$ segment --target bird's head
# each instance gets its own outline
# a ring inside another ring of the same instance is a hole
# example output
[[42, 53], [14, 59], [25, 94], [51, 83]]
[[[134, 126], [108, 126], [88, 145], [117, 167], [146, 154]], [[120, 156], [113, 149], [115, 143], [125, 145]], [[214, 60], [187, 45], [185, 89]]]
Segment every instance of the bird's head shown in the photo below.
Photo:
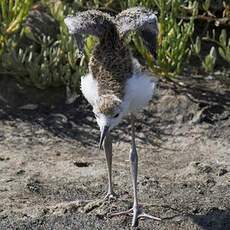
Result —
[[101, 134], [100, 139], [99, 147], [102, 148], [102, 146], [104, 139], [113, 128], [119, 124], [126, 113], [126, 104], [120, 100], [117, 96], [108, 94], [109, 95], [104, 95], [100, 97], [97, 107], [94, 107], [94, 112], [98, 125], [99, 125]]

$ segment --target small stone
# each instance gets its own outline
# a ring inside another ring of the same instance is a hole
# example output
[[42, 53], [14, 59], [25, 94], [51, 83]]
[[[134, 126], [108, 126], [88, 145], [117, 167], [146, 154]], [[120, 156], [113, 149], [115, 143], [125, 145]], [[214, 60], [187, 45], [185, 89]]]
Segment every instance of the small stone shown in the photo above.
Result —
[[190, 164], [191, 166], [196, 168], [200, 163], [201, 162], [191, 162]]
[[25, 170], [21, 169], [15, 173], [17, 174], [15, 175], [21, 175], [25, 173]]
[[205, 78], [208, 80], [213, 80], [213, 76], [209, 75]]
[[207, 173], [207, 174], [212, 172], [213, 170], [211, 166], [206, 164], [201, 163], [201, 164], [198, 165], [197, 168], [200, 173]]
[[212, 167], [208, 166], [209, 165], [204, 165], [204, 167], [200, 170], [205, 173], [210, 173], [212, 171]]
[[81, 162], [75, 161], [74, 164], [75, 166], [80, 167], [87, 167], [91, 164], [90, 163], [86, 162]]
[[11, 159], [8, 157], [4, 157], [0, 156], [0, 161], [7, 161]]
[[200, 212], [199, 208], [195, 207], [194, 207], [192, 211], [194, 215], [195, 214], [198, 214]]
[[218, 172], [218, 176], [222, 176], [226, 174], [227, 172], [228, 174], [228, 170], [224, 168], [221, 168]]
[[27, 189], [32, 192], [37, 193], [41, 193], [42, 189], [42, 186], [40, 181], [35, 179], [36, 180], [32, 179], [26, 184]]
[[211, 185], [212, 185], [212, 186], [216, 184], [216, 180], [215, 182], [214, 178], [209, 178], [206, 180], [206, 184]]

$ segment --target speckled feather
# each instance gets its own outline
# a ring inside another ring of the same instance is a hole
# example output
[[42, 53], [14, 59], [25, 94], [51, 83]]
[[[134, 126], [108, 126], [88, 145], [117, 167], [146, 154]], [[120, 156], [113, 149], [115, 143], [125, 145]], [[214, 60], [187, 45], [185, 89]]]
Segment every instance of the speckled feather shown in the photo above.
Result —
[[83, 35], [87, 35], [89, 34], [95, 36], [99, 38], [103, 38], [108, 31], [112, 28], [114, 27], [115, 29], [114, 22], [114, 18], [109, 15], [109, 14], [101, 12], [102, 11], [93, 10], [89, 10], [87, 11], [79, 12], [74, 16], [70, 16], [66, 17], [64, 21], [68, 28], [69, 32], [69, 33], [73, 35], [77, 43], [78, 47], [80, 51], [83, 51], [84, 47], [84, 42], [85, 36]]
[[114, 114], [117, 107], [121, 104], [121, 100], [117, 99], [119, 98], [114, 98], [114, 95], [112, 94], [103, 94], [105, 95], [101, 95], [100, 98], [98, 106], [98, 110], [97, 112], [105, 114], [110, 115]]
[[135, 31], [140, 32], [145, 42], [145, 34], [148, 35], [150, 31], [155, 37], [157, 32], [156, 17], [151, 10], [140, 7], [135, 7], [122, 12], [114, 18], [103, 12], [92, 10], [78, 13], [75, 17], [68, 17], [64, 20], [69, 29], [70, 33], [74, 35], [79, 46], [82, 46], [82, 36], [89, 34], [99, 37], [99, 42], [95, 47], [90, 60], [89, 65], [90, 72], [97, 83], [97, 92], [99, 99], [97, 105], [99, 112], [106, 114], [113, 114], [116, 109], [123, 99], [124, 99], [127, 82], [133, 76], [134, 66], [133, 68], [132, 56], [128, 48], [125, 44], [123, 38], [131, 31]]
[[89, 65], [91, 71], [93, 75], [98, 82], [99, 95], [112, 94], [116, 95], [121, 100], [124, 95], [125, 82], [132, 76], [132, 61], [131, 56], [129, 50], [120, 39], [112, 42], [109, 38], [106, 42], [101, 42], [97, 44], [93, 52]]
[[118, 14], [115, 19], [115, 22], [120, 35], [120, 37], [124, 37], [126, 35], [131, 31], [144, 31], [149, 30], [152, 32], [153, 38], [155, 37], [158, 32], [157, 23], [157, 18], [152, 10], [144, 8], [145, 7], [134, 7], [125, 10]]

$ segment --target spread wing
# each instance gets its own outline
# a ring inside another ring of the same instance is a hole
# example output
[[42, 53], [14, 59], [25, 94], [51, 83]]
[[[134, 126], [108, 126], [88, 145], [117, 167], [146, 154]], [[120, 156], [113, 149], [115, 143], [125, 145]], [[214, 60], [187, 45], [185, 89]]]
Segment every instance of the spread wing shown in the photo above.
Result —
[[113, 18], [109, 15], [100, 11], [94, 10], [88, 10], [83, 12], [79, 12], [74, 16], [69, 16], [64, 19], [65, 24], [68, 28], [70, 34], [73, 35], [77, 43], [78, 47], [80, 51], [83, 51], [84, 45], [84, 40], [85, 36], [90, 35], [91, 35], [95, 36], [99, 38], [103, 38], [105, 36], [106, 32], [114, 28], [115, 28], [115, 24], [113, 22]]
[[128, 35], [129, 32], [137, 32], [142, 38], [145, 45], [149, 50], [154, 57], [156, 57], [156, 46], [158, 31], [157, 22], [157, 18], [153, 11], [149, 9], [147, 9], [143, 7], [134, 7], [123, 11], [119, 14], [116, 16], [115, 21], [120, 37], [124, 38], [124, 37]]

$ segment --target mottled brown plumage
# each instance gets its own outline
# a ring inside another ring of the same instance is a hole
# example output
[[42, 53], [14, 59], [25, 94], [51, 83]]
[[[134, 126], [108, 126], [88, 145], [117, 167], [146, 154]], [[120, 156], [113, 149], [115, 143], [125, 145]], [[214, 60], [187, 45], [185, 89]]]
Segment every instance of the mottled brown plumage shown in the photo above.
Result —
[[87, 10], [89, 11], [78, 12], [76, 16], [69, 16], [65, 18], [65, 22], [71, 35], [72, 33], [77, 43], [78, 49], [81, 51], [85, 50], [84, 49], [84, 43], [85, 35], [92, 35], [101, 38], [113, 27], [114, 27], [114, 18], [107, 14], [100, 11], [94, 10]]
[[98, 108], [99, 111], [97, 112], [102, 113], [108, 115], [115, 115], [116, 113], [116, 109], [120, 104], [121, 102], [122, 101], [116, 98], [111, 94], [105, 94], [101, 96], [100, 99], [99, 103]]
[[128, 48], [124, 44], [122, 40], [121, 41], [119, 37], [116, 30], [106, 36], [102, 39], [99, 42], [96, 46], [93, 52], [89, 65], [91, 71], [98, 83], [99, 96], [105, 95], [112, 94], [116, 96], [121, 100], [124, 95], [124, 91], [125, 83], [128, 78], [132, 76], [132, 62], [131, 55]]
[[[98, 86], [99, 96], [107, 95], [114, 95], [121, 99], [122, 99], [125, 93], [125, 83], [132, 75], [132, 61], [130, 53], [128, 48], [124, 45], [123, 41], [119, 39], [118, 35], [115, 30], [114, 32], [108, 35], [99, 42], [96, 46], [93, 52], [89, 65], [93, 75], [98, 82]], [[99, 109], [102, 113], [109, 114], [113, 114], [115, 109], [118, 105], [116, 101], [112, 98], [109, 100], [104, 100], [103, 98], [103, 103], [100, 103], [100, 108]], [[115, 39], [110, 39], [109, 36], [118, 37]]]
[[[155, 42], [151, 40], [155, 38], [157, 33], [156, 18], [152, 11], [141, 7], [133, 7], [135, 8], [128, 9], [122, 12], [115, 18], [105, 13], [95, 10], [91, 10], [80, 12], [74, 17], [67, 17], [65, 21], [69, 29], [69, 32], [74, 35], [80, 50], [83, 50], [84, 44], [84, 35], [90, 34], [99, 37], [99, 42], [95, 47], [89, 64], [89, 68], [98, 85], [98, 92], [100, 100], [98, 110], [102, 113], [110, 115], [114, 113], [118, 105], [118, 100], [122, 100], [125, 94], [126, 81], [131, 77], [132, 77], [133, 71], [132, 57], [128, 47], [124, 44], [124, 40], [127, 34], [131, 31], [139, 32], [139, 33], [143, 38], [145, 44], [149, 47], [150, 51], [155, 51]], [[117, 97], [109, 97], [114, 94]], [[105, 99], [106, 97], [111, 99]]]

